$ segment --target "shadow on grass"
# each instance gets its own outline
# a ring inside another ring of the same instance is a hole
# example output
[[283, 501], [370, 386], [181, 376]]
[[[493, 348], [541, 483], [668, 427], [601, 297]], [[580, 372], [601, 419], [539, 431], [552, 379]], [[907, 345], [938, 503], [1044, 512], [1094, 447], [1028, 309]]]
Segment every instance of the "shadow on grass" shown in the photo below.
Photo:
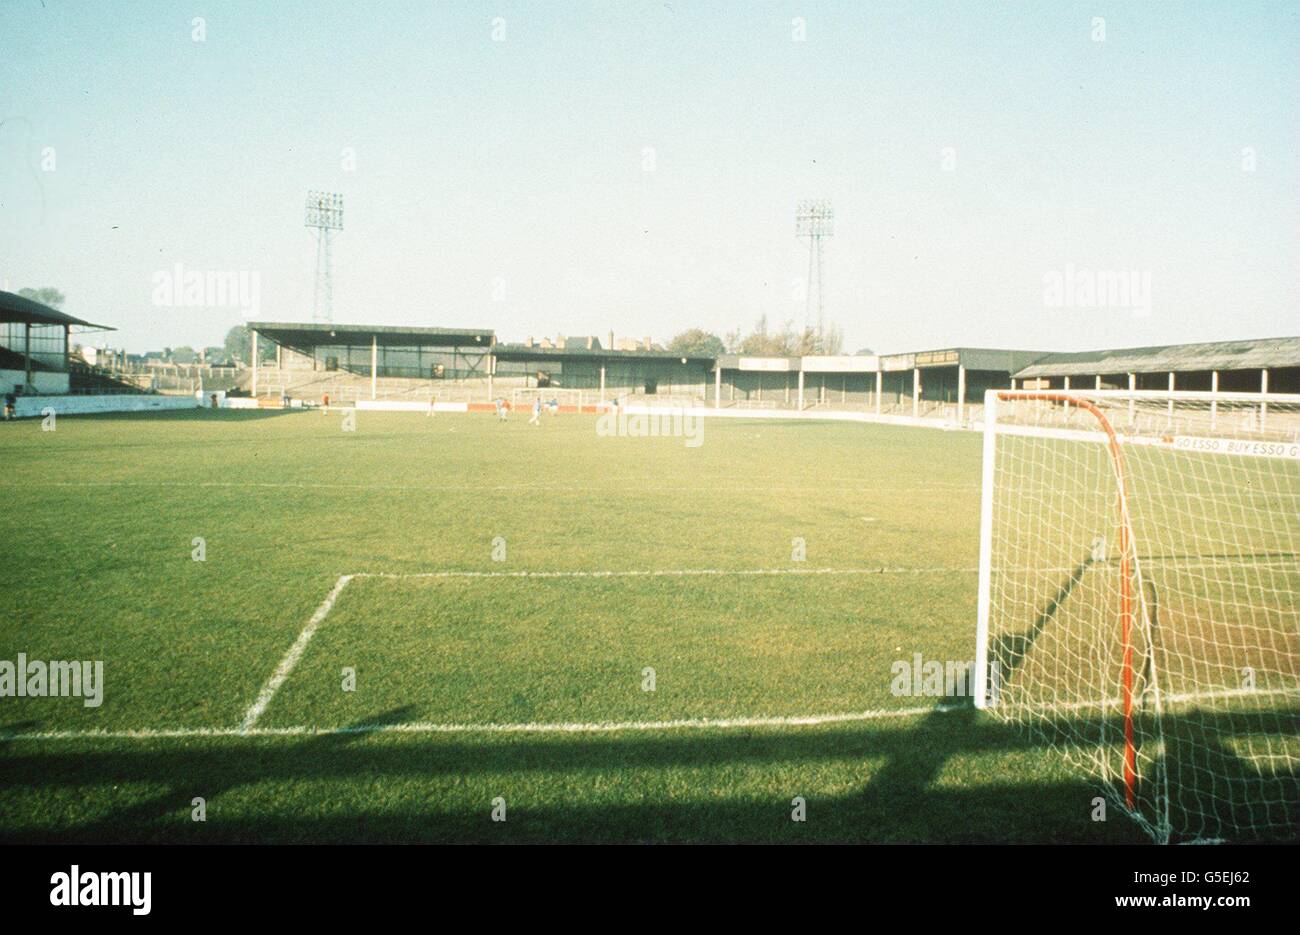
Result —
[[1095, 562], [1089, 558], [1078, 564], [1060, 586], [1054, 596], [1040, 612], [1031, 626], [1024, 633], [1008, 633], [997, 637], [990, 649], [990, 661], [995, 667], [996, 678], [991, 672], [991, 683], [1001, 689], [1013, 679], [1031, 649], [1046, 628], [1055, 618], [1060, 608], [1078, 585], [1087, 571]]
[[[1098, 786], [1083, 778], [1031, 783], [1017, 779], [1016, 755], [1047, 756], [1017, 729], [962, 708], [911, 719], [780, 730], [663, 732], [584, 735], [414, 735], [357, 733], [298, 738], [196, 738], [183, 740], [11, 743], [0, 752], [0, 798], [9, 813], [0, 815], [0, 840], [11, 842], [670, 842], [1140, 842], [1146, 840], [1132, 823], [1117, 813], [1105, 824], [1088, 819]], [[44, 804], [65, 793], [99, 816], [48, 831], [35, 803], [27, 821], [11, 807], [31, 792]], [[1283, 815], [1297, 815], [1297, 776], [1281, 777]], [[1260, 715], [1235, 715], [1219, 727], [1259, 731]], [[491, 822], [491, 799], [499, 794], [508, 800], [508, 822]], [[208, 821], [189, 820], [194, 795], [207, 801]], [[808, 821], [791, 821], [792, 797], [807, 801]], [[400, 724], [410, 713], [397, 708], [379, 721]], [[134, 789], [149, 790], [127, 804], [118, 804]], [[1195, 724], [1204, 731], [1207, 715], [1200, 713]], [[1234, 767], [1259, 780], [1244, 763]]]

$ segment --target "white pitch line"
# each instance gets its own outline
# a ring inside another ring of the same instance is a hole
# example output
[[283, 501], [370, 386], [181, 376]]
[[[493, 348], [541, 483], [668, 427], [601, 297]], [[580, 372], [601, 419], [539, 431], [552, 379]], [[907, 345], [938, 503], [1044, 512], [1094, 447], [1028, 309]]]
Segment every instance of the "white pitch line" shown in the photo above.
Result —
[[533, 570], [497, 571], [448, 570], [424, 572], [358, 572], [349, 577], [397, 580], [440, 578], [612, 578], [731, 576], [748, 577], [794, 575], [860, 575], [953, 573], [962, 572], [975, 573], [978, 568], [934, 567], [882, 567], [861, 568], [793, 568], [751, 569], [697, 569], [562, 571]]
[[686, 730], [813, 726], [912, 717], [935, 712], [946, 713], [963, 707], [956, 705], [931, 706], [830, 714], [785, 716], [681, 719], [658, 721], [471, 723], [410, 722], [391, 724], [366, 724], [329, 728], [302, 726], [271, 728], [150, 728], [126, 730], [53, 731], [0, 735], [0, 741], [104, 739], [174, 739], [248, 737], [306, 737], [373, 734], [584, 733], [635, 732]]
[[294, 643], [290, 648], [271, 677], [263, 687], [256, 700], [246, 713], [240, 727], [240, 732], [247, 732], [253, 727], [299, 660], [320, 624], [328, 614], [345, 587], [354, 576], [342, 575], [338, 579], [330, 593], [317, 609]]
[[[0, 734], [0, 741], [100, 739], [167, 739], [239, 737], [316, 736], [385, 733], [428, 734], [493, 733], [591, 733], [693, 729], [726, 729], [833, 724], [906, 717], [963, 710], [965, 705], [942, 705], [833, 714], [761, 717], [706, 718], [635, 722], [434, 723], [418, 722], [326, 728], [307, 726], [262, 729], [254, 726], [298, 662], [309, 643], [348, 583], [356, 577], [392, 580], [439, 578], [593, 578], [804, 575], [855, 575], [929, 573], [976, 573], [976, 568], [937, 566], [845, 569], [826, 568], [754, 569], [747, 570], [701, 569], [597, 571], [448, 571], [401, 573], [363, 572], [341, 575], [278, 666], [237, 728], [198, 728], [61, 731]], [[1178, 703], [1228, 697], [1296, 694], [1296, 690], [1286, 689], [1263, 691], [1232, 689], [1213, 692], [1167, 695], [1166, 701]], [[1106, 699], [1095, 702], [1027, 706], [1023, 709], [1045, 713], [1109, 706], [1113, 701]], [[1182, 567], [1212, 567], [1235, 562], [1215, 562], [1203, 566], [1187, 565]]]
[[1161, 699], [1168, 703], [1183, 703], [1230, 698], [1254, 698], [1271, 697], [1285, 695], [1295, 695], [1300, 696], [1300, 686], [1293, 688], [1284, 688], [1263, 690], [1239, 688], [1235, 689], [1224, 689], [1205, 692], [1176, 693], [1164, 694]]
[[[1167, 693], [1161, 695], [1161, 701], [1166, 704], [1179, 704], [1238, 698], [1268, 698], [1282, 696], [1294, 696], [1300, 699], [1300, 686], [1293, 688], [1265, 689], [1224, 689], [1201, 692]], [[1040, 703], [1012, 705], [1013, 712], [1050, 716], [1055, 714], [1080, 711], [1118, 709], [1123, 705], [1123, 698], [1117, 696], [1091, 701]], [[998, 706], [991, 706], [988, 710], [996, 712]]]
[[[629, 570], [527, 570], [505, 571], [444, 570], [423, 572], [357, 572], [348, 577], [396, 580], [427, 579], [489, 579], [512, 578], [518, 579], [694, 577], [824, 576], [918, 575], [941, 574], [978, 574], [978, 566], [875, 566], [856, 568], [843, 568], [695, 569]], [[1300, 558], [1290, 558], [1235, 560], [1231, 559], [1190, 562], [1175, 558], [1150, 557], [1142, 560], [1149, 565], [1172, 565], [1181, 570], [1202, 570], [1229, 567], [1285, 567], [1300, 566]], [[1031, 567], [999, 569], [1005, 573], [1073, 574], [1079, 569], [1068, 567]]]
[[868, 489], [860, 485], [840, 486], [774, 485], [644, 485], [629, 489], [625, 483], [615, 487], [595, 487], [589, 485], [527, 484], [408, 484], [312, 482], [160, 481], [39, 481], [31, 483], [0, 481], [0, 487], [19, 488], [65, 487], [70, 488], [157, 487], [171, 488], [292, 489], [459, 491], [481, 492], [514, 490], [635, 493], [649, 491], [693, 492], [697, 493], [798, 491], [821, 492], [832, 491], [866, 493], [880, 492], [903, 493], [911, 492], [922, 493], [938, 489], [979, 490], [979, 484], [939, 482], [922, 485], [889, 487], [873, 486]]
[[[115, 739], [126, 740], [233, 738], [319, 737], [382, 734], [571, 734], [692, 730], [727, 730], [775, 727], [800, 727], [896, 719], [971, 710], [966, 704], [938, 704], [930, 706], [811, 715], [699, 718], [652, 721], [479, 723], [442, 723], [421, 721], [391, 724], [370, 724], [325, 728], [311, 726], [214, 728], [152, 728], [117, 730], [74, 730], [0, 734], [0, 742]], [[1277, 689], [1263, 691], [1229, 690], [1166, 696], [1167, 701], [1191, 702], [1246, 695], [1261, 697], [1300, 694], [1300, 689]], [[1112, 702], [1106, 700], [1099, 702], [1025, 706], [1024, 710], [1046, 713], [1111, 706]]]

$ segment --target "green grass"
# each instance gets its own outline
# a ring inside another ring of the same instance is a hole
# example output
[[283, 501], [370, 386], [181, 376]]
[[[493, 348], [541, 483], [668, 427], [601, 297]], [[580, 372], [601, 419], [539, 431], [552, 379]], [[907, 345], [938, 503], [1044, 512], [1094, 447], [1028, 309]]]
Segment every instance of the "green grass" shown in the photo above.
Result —
[[[386, 574], [352, 579], [258, 722], [258, 728], [339, 728], [418, 723], [477, 725], [774, 717], [930, 708], [942, 699], [892, 694], [895, 660], [966, 660], [973, 656], [981, 446], [978, 435], [879, 426], [726, 420], [706, 423], [704, 445], [688, 449], [680, 439], [598, 438], [592, 416], [547, 417], [542, 430], [486, 417], [359, 413], [357, 432], [341, 432], [337, 413], [201, 413], [60, 419], [54, 433], [33, 422], [0, 425], [0, 548], [7, 584], [0, 592], [0, 659], [103, 659], [106, 689], [99, 709], [65, 698], [0, 698], [0, 840], [19, 841], [1140, 841], [1142, 833], [1118, 814], [1104, 824], [1088, 819], [1096, 788], [1013, 728], [966, 709], [834, 724], [559, 733], [354, 733], [230, 736], [340, 574]], [[879, 569], [879, 574], [649, 577], [400, 577], [429, 572], [818, 569]], [[222, 736], [21, 739], [37, 732], [208, 728]], [[789, 820], [794, 796], [807, 799], [808, 822]], [[207, 799], [208, 821], [190, 821], [192, 797]], [[508, 822], [489, 820], [495, 797], [506, 798]], [[794, 538], [806, 541], [807, 562], [791, 561]], [[192, 561], [193, 538], [206, 540], [206, 562]], [[493, 538], [506, 539], [506, 561], [492, 561]], [[356, 669], [356, 691], [342, 691], [343, 668]], [[642, 691], [644, 668], [655, 669], [656, 691]]]

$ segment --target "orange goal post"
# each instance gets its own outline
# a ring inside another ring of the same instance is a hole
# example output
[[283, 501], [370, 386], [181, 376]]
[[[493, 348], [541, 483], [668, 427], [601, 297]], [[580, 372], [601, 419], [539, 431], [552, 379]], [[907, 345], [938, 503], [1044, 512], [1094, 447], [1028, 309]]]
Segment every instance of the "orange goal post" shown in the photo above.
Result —
[[1294, 837], [1300, 822], [1300, 395], [1143, 391], [993, 390], [985, 398], [975, 703], [994, 717], [1023, 728], [1033, 742], [1051, 748], [1096, 781], [1109, 799], [1159, 841]]

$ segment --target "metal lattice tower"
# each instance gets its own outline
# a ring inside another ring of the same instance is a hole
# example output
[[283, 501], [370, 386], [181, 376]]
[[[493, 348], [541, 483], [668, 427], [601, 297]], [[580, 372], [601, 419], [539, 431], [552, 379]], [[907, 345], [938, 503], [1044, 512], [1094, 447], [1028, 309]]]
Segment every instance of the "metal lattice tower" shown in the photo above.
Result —
[[824, 320], [823, 259], [822, 240], [833, 235], [833, 212], [830, 201], [826, 199], [805, 199], [798, 202], [796, 209], [796, 238], [808, 240], [809, 254], [809, 269], [807, 283], [804, 326], [812, 319], [814, 287], [816, 291], [816, 333], [819, 339], [824, 335]]
[[315, 284], [313, 297], [312, 316], [314, 321], [332, 322], [332, 271], [331, 250], [332, 232], [343, 229], [343, 198], [341, 194], [309, 191], [306, 202], [305, 226], [315, 230], [317, 243]]

